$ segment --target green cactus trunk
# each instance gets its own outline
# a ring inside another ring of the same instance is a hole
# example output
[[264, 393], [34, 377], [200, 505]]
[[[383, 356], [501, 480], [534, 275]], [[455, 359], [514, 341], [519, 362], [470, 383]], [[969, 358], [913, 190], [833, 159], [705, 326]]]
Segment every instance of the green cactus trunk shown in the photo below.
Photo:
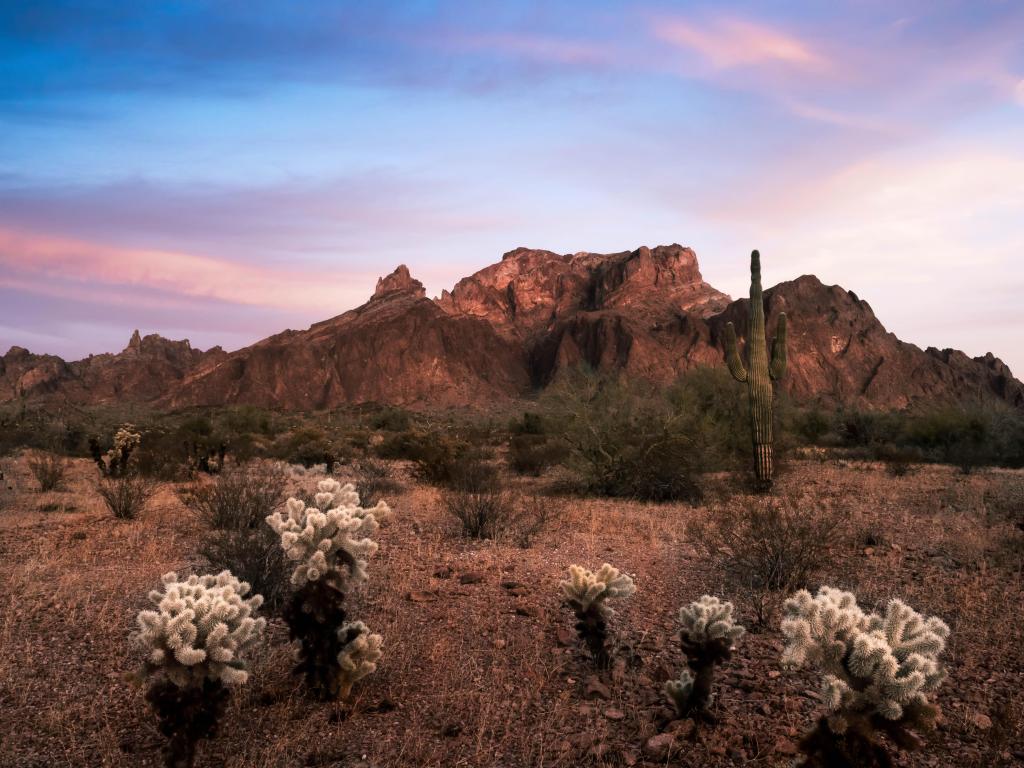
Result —
[[760, 487], [767, 488], [771, 486], [774, 472], [772, 423], [773, 395], [772, 381], [781, 379], [786, 369], [786, 314], [780, 313], [777, 334], [772, 346], [772, 355], [769, 363], [766, 341], [759, 254], [755, 249], [751, 255], [750, 315], [746, 344], [749, 364], [745, 367], [738, 350], [735, 328], [731, 322], [726, 325], [725, 346], [726, 361], [735, 380], [747, 383], [751, 423], [755, 476]]

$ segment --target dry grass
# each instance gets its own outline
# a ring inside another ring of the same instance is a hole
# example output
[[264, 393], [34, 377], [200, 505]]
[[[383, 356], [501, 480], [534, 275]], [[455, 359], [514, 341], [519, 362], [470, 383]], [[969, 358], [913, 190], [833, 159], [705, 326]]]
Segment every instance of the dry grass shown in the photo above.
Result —
[[[676, 674], [682, 659], [673, 637], [679, 604], [721, 587], [721, 575], [700, 556], [686, 529], [708, 510], [681, 505], [648, 505], [617, 500], [567, 500], [526, 550], [511, 541], [468, 541], [440, 505], [438, 491], [406, 480], [392, 519], [377, 535], [382, 548], [370, 563], [371, 583], [351, 598], [352, 613], [386, 638], [380, 671], [362, 682], [349, 704], [325, 705], [309, 700], [291, 674], [285, 627], [276, 619], [252, 665], [253, 677], [232, 701], [219, 739], [202, 745], [198, 765], [261, 768], [300, 766], [613, 766], [646, 764], [639, 748], [663, 715], [660, 682]], [[0, 512], [0, 766], [137, 766], [158, 764], [159, 736], [140, 692], [122, 679], [140, 660], [128, 640], [136, 613], [163, 572], [205, 568], [197, 553], [202, 525], [166, 484], [136, 520], [113, 520], [94, 491], [94, 468], [76, 461], [67, 480], [75, 511], [38, 512], [41, 494], [29, 489], [24, 461], [7, 466], [16, 480], [13, 501]], [[850, 537], [832, 554], [820, 579], [856, 591], [866, 606], [899, 594], [920, 610], [944, 617], [954, 630], [948, 657], [951, 679], [938, 696], [946, 718], [926, 752], [901, 758], [901, 766], [1013, 764], [1013, 750], [1022, 748], [1020, 708], [1012, 708], [1024, 670], [1020, 532], [1011, 520], [985, 514], [985, 497], [1024, 483], [1023, 473], [995, 471], [965, 476], [950, 468], [924, 467], [908, 477], [890, 477], [881, 465], [796, 463], [783, 485], [847, 510], [851, 530], [884, 532], [875, 546]], [[683, 766], [788, 765], [791, 758], [780, 751], [810, 725], [818, 708], [810, 675], [776, 675], [781, 641], [775, 630], [750, 634], [734, 659], [723, 667], [715, 709], [723, 725], [703, 731], [670, 760]], [[584, 687], [593, 670], [581, 648], [559, 645], [558, 629], [571, 629], [571, 615], [558, 603], [557, 584], [573, 561], [595, 568], [607, 560], [635, 577], [639, 590], [612, 619], [616, 642], [631, 649], [633, 663], [606, 674], [611, 700], [587, 698]], [[740, 620], [751, 622], [750, 606], [739, 601]], [[533, 493], [535, 480], [520, 480], [516, 490]], [[979, 714], [993, 718], [993, 729], [979, 729]]]

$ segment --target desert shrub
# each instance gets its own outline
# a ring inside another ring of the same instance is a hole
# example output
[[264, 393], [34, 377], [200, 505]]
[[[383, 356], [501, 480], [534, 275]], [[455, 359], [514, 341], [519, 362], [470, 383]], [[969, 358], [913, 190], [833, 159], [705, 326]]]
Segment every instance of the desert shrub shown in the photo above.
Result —
[[350, 622], [343, 604], [346, 591], [367, 579], [366, 559], [376, 551], [377, 545], [370, 537], [378, 528], [377, 518], [389, 514], [388, 507], [382, 502], [372, 509], [359, 506], [359, 498], [352, 485], [342, 486], [333, 479], [319, 481], [314, 507], [296, 498], [288, 499], [285, 512], [279, 511], [267, 517], [267, 523], [280, 538], [280, 547], [295, 565], [290, 578], [295, 590], [285, 609], [284, 616], [292, 639], [298, 642], [296, 673], [302, 674], [314, 694], [324, 699], [346, 698], [355, 682], [374, 671], [381, 654], [381, 636], [371, 633], [363, 622]]
[[709, 720], [708, 707], [712, 699], [712, 687], [714, 667], [730, 658], [736, 641], [745, 633], [744, 628], [733, 620], [733, 604], [705, 594], [699, 600], [681, 608], [679, 614], [681, 646], [689, 665], [683, 669], [678, 679], [666, 682], [664, 689], [679, 716], [695, 715]]
[[370, 428], [392, 432], [404, 432], [409, 430], [412, 425], [412, 418], [408, 411], [395, 407], [386, 407], [376, 413], [371, 415], [368, 421]]
[[792, 412], [789, 429], [802, 442], [813, 445], [821, 444], [833, 429], [833, 419], [818, 406], [812, 406], [807, 408]]
[[829, 712], [820, 718], [816, 728], [805, 736], [800, 745], [808, 768], [881, 768], [893, 765], [883, 737], [900, 749], [915, 749], [924, 745], [917, 732], [934, 728], [939, 708], [929, 699], [946, 676], [938, 658], [944, 651], [950, 628], [937, 617], [924, 617], [896, 598], [889, 602], [883, 614], [863, 612], [853, 594], [823, 586], [815, 596], [803, 590], [786, 601], [781, 630], [787, 641], [782, 658], [785, 667], [815, 666], [822, 675], [822, 698]]
[[69, 467], [67, 460], [63, 457], [47, 452], [34, 452], [28, 459], [27, 464], [30, 471], [38, 483], [41, 492], [46, 492], [63, 489]]
[[234, 468], [218, 476], [214, 482], [194, 483], [178, 493], [182, 502], [198, 516], [203, 523], [213, 529], [242, 530], [262, 528], [266, 519], [285, 499], [288, 477], [281, 468], [261, 463]]
[[509, 446], [509, 463], [513, 470], [520, 474], [538, 476], [551, 467], [564, 461], [567, 454], [567, 447], [563, 442], [546, 436], [529, 433], [511, 435]]
[[536, 494], [513, 494], [511, 503], [512, 513], [503, 531], [517, 546], [525, 549], [530, 547], [535, 537], [541, 533], [551, 519], [561, 516], [562, 503], [557, 499]]
[[158, 610], [143, 610], [138, 616], [139, 631], [132, 638], [147, 653], [140, 678], [149, 684], [146, 697], [158, 717], [161, 731], [168, 741], [165, 751], [166, 765], [172, 768], [190, 768], [194, 763], [199, 740], [214, 737], [230, 696], [230, 689], [246, 682], [248, 676], [242, 654], [260, 641], [266, 626], [265, 619], [252, 616], [262, 603], [260, 594], [245, 598], [251, 587], [224, 570], [217, 575], [193, 576], [181, 582], [174, 572], [162, 576], [163, 590], [150, 592], [149, 597]]
[[508, 429], [510, 434], [515, 435], [543, 435], [548, 434], [551, 427], [544, 415], [536, 412], [528, 411], [524, 411], [521, 417], [510, 420]]
[[359, 460], [357, 464], [356, 487], [363, 505], [369, 507], [373, 507], [379, 502], [398, 494], [404, 490], [402, 483], [395, 478], [390, 467], [387, 463], [367, 457]]
[[877, 447], [874, 452], [874, 457], [883, 463], [888, 474], [894, 477], [904, 477], [913, 471], [915, 463], [921, 460], [920, 454], [912, 449], [888, 444], [884, 444]]
[[399, 433], [394, 441], [386, 440], [378, 446], [378, 456], [386, 458], [403, 458], [413, 461], [413, 474], [419, 479], [435, 486], [457, 488], [468, 483], [472, 485], [479, 482], [484, 473], [496, 474], [496, 470], [488, 467], [483, 467], [486, 452], [458, 436], [442, 431]]
[[302, 427], [278, 438], [272, 449], [272, 456], [293, 464], [298, 464], [307, 468], [324, 463], [329, 474], [333, 472], [335, 467], [342, 459], [341, 450], [321, 429], [314, 427]]
[[607, 600], [630, 597], [636, 590], [632, 578], [605, 562], [596, 573], [575, 564], [569, 567], [570, 579], [560, 582], [560, 588], [568, 606], [572, 609], [577, 620], [575, 627], [591, 654], [597, 667], [604, 670], [610, 666], [611, 658], [607, 646], [607, 620], [614, 613]]
[[137, 475], [128, 474], [118, 476], [101, 478], [97, 487], [99, 495], [115, 518], [128, 520], [135, 519], [143, 510], [156, 491], [156, 483], [150, 479]]
[[701, 496], [697, 479], [706, 467], [702, 434], [687, 429], [688, 411], [673, 409], [667, 400], [643, 384], [619, 379], [601, 378], [593, 374], [577, 373], [552, 387], [546, 403], [562, 426], [564, 439], [569, 448], [567, 464], [575, 473], [580, 491], [599, 495], [665, 501], [679, 499], [693, 501]]
[[766, 625], [772, 614], [775, 593], [806, 587], [829, 561], [830, 554], [845, 532], [845, 517], [836, 508], [819, 506], [809, 498], [797, 499], [787, 496], [749, 499], [746, 503], [734, 501], [709, 508], [706, 518], [693, 521], [688, 528], [689, 535], [697, 547], [704, 551], [730, 591], [748, 597], [759, 624]]
[[284, 502], [288, 478], [283, 469], [265, 464], [259, 464], [228, 470], [209, 483], [196, 483], [180, 492], [179, 497], [210, 529], [200, 540], [199, 554], [207, 560], [212, 570], [229, 570], [263, 596], [267, 608], [276, 613], [288, 595], [289, 588], [286, 559], [276, 536], [265, 523], [266, 517]]

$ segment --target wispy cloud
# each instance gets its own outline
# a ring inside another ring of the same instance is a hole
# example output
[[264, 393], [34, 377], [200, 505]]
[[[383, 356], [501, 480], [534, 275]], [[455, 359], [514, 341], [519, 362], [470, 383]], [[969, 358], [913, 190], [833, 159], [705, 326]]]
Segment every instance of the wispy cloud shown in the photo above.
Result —
[[810, 43], [793, 34], [769, 25], [737, 17], [720, 17], [701, 22], [680, 18], [658, 17], [653, 21], [652, 30], [655, 37], [671, 44], [697, 53], [714, 69], [731, 69], [765, 65], [780, 65], [801, 71], [820, 72], [830, 67], [830, 61]]

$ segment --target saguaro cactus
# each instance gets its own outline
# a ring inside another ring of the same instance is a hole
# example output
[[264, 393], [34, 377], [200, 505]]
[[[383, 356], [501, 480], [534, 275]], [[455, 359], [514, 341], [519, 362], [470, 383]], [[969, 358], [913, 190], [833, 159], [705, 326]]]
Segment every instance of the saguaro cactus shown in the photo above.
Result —
[[747, 384], [752, 435], [755, 475], [760, 486], [766, 488], [771, 486], [773, 475], [772, 403], [773, 399], [772, 380], [779, 380], [784, 374], [786, 366], [786, 314], [781, 312], [778, 322], [777, 333], [772, 345], [771, 361], [768, 360], [762, 294], [759, 251], [753, 250], [751, 257], [750, 313], [746, 344], [749, 364], [745, 367], [739, 353], [734, 325], [730, 321], [725, 328], [725, 356], [730, 372], [737, 381]]

